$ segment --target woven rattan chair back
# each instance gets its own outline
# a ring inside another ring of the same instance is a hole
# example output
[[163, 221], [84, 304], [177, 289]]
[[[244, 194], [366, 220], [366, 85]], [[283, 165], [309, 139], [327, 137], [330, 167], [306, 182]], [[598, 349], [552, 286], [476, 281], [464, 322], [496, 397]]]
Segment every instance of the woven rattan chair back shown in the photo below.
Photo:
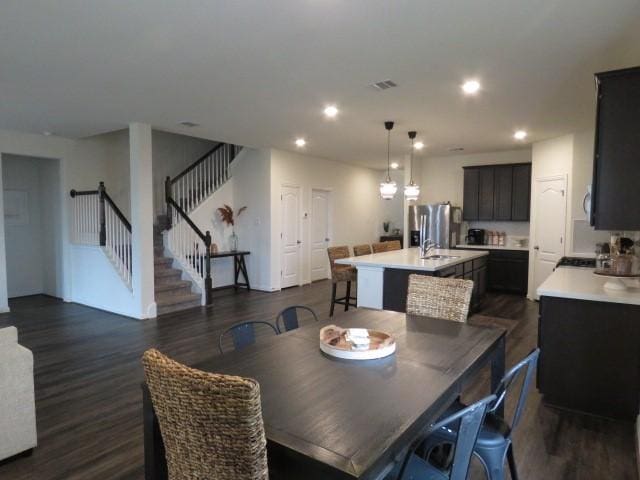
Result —
[[330, 263], [330, 267], [333, 274], [336, 268], [340, 268], [340, 266], [335, 264], [336, 260], [350, 257], [349, 246], [337, 246], [335, 247], [331, 247], [327, 248], [328, 255]]
[[386, 252], [387, 250], [387, 242], [376, 242], [378, 243], [373, 243], [372, 246], [373, 253], [379, 253]]
[[468, 315], [473, 288], [473, 281], [469, 280], [436, 277], [413, 274], [409, 276], [409, 281], [406, 312], [410, 314], [426, 316], [461, 322], [466, 322]]
[[147, 383], [165, 447], [169, 480], [213, 479], [218, 480], [268, 480], [266, 444], [261, 408], [259, 384], [254, 380], [232, 376], [213, 374], [187, 367], [152, 349], [145, 352], [142, 360]]
[[391, 241], [385, 242], [387, 245], [387, 251], [390, 251], [401, 250], [402, 248], [401, 242], [398, 240], [393, 240]]
[[371, 245], [367, 244], [364, 244], [360, 245], [355, 245], [353, 248], [354, 252], [354, 256], [358, 256], [367, 255], [372, 253]]

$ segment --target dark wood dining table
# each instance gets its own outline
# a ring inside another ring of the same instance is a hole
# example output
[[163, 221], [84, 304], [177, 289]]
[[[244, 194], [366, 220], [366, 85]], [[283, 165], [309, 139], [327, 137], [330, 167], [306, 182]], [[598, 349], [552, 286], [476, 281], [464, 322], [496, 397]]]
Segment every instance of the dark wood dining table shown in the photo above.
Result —
[[[442, 413], [457, 397], [465, 385], [476, 377], [484, 367], [490, 366], [492, 390], [496, 388], [505, 371], [505, 330], [392, 312], [358, 309], [276, 336], [270, 337], [246, 349], [215, 357], [193, 366], [202, 370], [254, 378], [260, 383], [263, 415], [267, 439], [270, 476], [272, 480], [286, 479], [325, 480], [382, 479], [403, 456], [407, 449]], [[319, 329], [330, 324], [353, 328], [358, 327], [386, 331], [395, 337], [397, 348], [394, 354], [383, 359], [360, 361], [336, 359], [319, 350]], [[162, 480], [167, 478], [163, 444], [159, 428], [148, 393], [143, 385], [145, 441], [145, 479]]]

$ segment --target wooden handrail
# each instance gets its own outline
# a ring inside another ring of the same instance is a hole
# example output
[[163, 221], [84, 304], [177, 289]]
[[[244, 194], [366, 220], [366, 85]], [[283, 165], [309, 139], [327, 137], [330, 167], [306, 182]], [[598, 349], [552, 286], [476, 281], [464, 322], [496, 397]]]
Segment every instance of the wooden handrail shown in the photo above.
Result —
[[98, 195], [100, 191], [96, 190], [78, 191], [74, 189], [70, 190], [70, 195], [73, 199], [77, 196], [90, 195]]
[[130, 223], [106, 191], [106, 188], [103, 192], [104, 198], [111, 206], [114, 212], [130, 233], [133, 230]]
[[181, 178], [188, 173], [194, 169], [200, 164], [206, 160], [207, 158], [225, 145], [225, 143], [220, 143], [199, 158], [195, 161], [189, 166], [177, 175], [171, 180], [171, 184], [175, 183]]

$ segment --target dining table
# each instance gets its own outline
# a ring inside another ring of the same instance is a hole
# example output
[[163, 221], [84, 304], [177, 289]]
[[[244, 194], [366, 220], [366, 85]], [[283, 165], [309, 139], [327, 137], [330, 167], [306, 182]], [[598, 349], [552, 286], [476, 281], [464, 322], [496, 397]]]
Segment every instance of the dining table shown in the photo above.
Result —
[[[495, 390], [504, 374], [506, 331], [501, 328], [476, 326], [453, 321], [388, 311], [356, 309], [284, 333], [263, 338], [256, 344], [242, 350], [214, 356], [215, 344], [211, 346], [212, 358], [192, 366], [205, 371], [253, 378], [260, 383], [262, 410], [266, 436], [270, 479], [339, 480], [380, 480], [385, 478], [397, 462], [401, 462], [407, 451], [460, 395], [464, 387], [477, 378], [485, 368], [489, 369], [491, 391]], [[319, 349], [319, 329], [329, 325], [350, 328], [363, 328], [385, 332], [394, 336], [397, 351], [388, 357], [372, 360], [348, 360], [331, 357]], [[143, 385], [145, 480], [164, 480], [168, 478], [164, 448], [160, 429], [147, 388]]]

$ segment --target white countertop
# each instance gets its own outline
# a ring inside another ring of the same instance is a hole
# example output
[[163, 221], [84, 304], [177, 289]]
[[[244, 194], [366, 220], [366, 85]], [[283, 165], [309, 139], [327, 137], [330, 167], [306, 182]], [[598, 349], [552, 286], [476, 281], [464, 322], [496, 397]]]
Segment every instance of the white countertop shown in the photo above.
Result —
[[506, 245], [508, 246], [488, 245], [479, 245], [457, 244], [455, 248], [483, 249], [481, 250], [501, 250], [524, 251], [529, 251], [529, 247], [522, 247], [514, 246]]
[[419, 249], [415, 247], [406, 249], [335, 260], [337, 263], [351, 265], [358, 267], [372, 267], [431, 271], [436, 271], [461, 263], [482, 257], [488, 255], [488, 251], [473, 251], [440, 249], [434, 249], [428, 255], [446, 255], [455, 256], [456, 258], [437, 260], [429, 260], [421, 259], [419, 255]]
[[[604, 285], [609, 278], [600, 276], [594, 274], [594, 269], [586, 268], [572, 268], [558, 267], [542, 284], [537, 290], [538, 296], [546, 296], [594, 301], [630, 304], [640, 305], [640, 288], [636, 287], [630, 287], [625, 291], [617, 291], [605, 290]], [[625, 280], [626, 285], [633, 285], [632, 281]]]

